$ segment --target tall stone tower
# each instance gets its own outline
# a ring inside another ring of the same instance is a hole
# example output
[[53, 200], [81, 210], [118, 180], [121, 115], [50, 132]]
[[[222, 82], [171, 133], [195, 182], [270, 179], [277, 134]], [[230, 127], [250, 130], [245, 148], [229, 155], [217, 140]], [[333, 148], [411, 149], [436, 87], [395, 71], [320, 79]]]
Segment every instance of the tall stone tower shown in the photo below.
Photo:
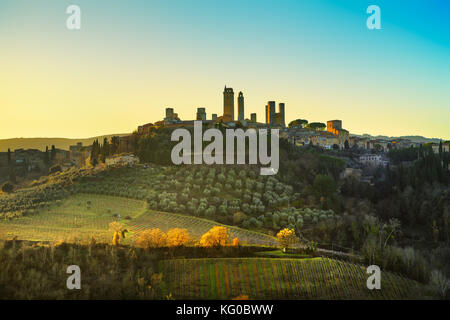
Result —
[[224, 105], [223, 120], [226, 121], [234, 121], [234, 93], [232, 88], [227, 88], [226, 85], [223, 93], [224, 99]]
[[279, 123], [280, 121], [279, 125], [281, 125], [283, 127], [287, 126], [285, 124], [285, 104], [283, 103], [279, 103], [279, 120], [280, 118]]
[[268, 114], [268, 107], [269, 106], [265, 105], [265, 123], [267, 124], [269, 123]]
[[266, 123], [269, 124], [275, 124], [275, 113], [276, 115], [275, 108], [275, 101], [269, 101], [267, 105], [266, 116]]
[[196, 120], [206, 120], [206, 113], [205, 108], [197, 108]]
[[238, 99], [238, 119], [239, 121], [244, 120], [244, 97], [242, 92], [239, 92]]

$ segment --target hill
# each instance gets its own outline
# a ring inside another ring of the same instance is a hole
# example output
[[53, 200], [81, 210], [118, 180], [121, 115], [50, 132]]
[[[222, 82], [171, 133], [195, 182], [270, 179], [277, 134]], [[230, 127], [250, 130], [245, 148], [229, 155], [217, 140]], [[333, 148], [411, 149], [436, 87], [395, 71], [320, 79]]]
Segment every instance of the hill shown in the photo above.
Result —
[[369, 134], [351, 134], [351, 136], [359, 137], [363, 138], [376, 139], [388, 140], [395, 139], [407, 139], [413, 142], [418, 143], [439, 143], [439, 141], [444, 140], [446, 139], [434, 138], [429, 138], [421, 136], [395, 136], [397, 137], [391, 136], [387, 136], [381, 135], [373, 136]]
[[106, 137], [108, 139], [113, 136], [124, 136], [129, 134], [109, 134], [111, 135], [106, 135], [94, 137], [77, 139], [61, 138], [20, 138], [4, 139], [0, 139], [0, 152], [6, 152], [10, 148], [11, 150], [20, 149], [38, 149], [45, 152], [46, 146], [50, 146], [55, 145], [55, 147], [61, 149], [65, 150], [69, 150], [69, 146], [74, 145], [79, 142], [83, 142], [83, 145], [91, 145], [93, 141], [97, 139], [101, 141]]

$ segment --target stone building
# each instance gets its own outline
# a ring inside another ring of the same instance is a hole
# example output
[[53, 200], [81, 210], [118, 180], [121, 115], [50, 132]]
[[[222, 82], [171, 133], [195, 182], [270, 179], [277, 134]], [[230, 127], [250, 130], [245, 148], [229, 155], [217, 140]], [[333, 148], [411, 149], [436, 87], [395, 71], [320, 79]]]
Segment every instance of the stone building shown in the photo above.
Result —
[[204, 120], [202, 121], [206, 120], [206, 113], [205, 108], [197, 108], [196, 120]]
[[[8, 152], [0, 152], [0, 167], [7, 167], [8, 165]], [[13, 156], [13, 155], [11, 152], [11, 159]], [[12, 161], [12, 159], [10, 160]]]
[[45, 152], [35, 149], [16, 149], [14, 152], [15, 166], [22, 166], [28, 171], [36, 170], [40, 170], [44, 169], [45, 165]]
[[278, 114], [275, 110], [275, 101], [269, 101], [266, 106], [266, 124], [270, 125], [271, 126], [276, 126], [285, 127], [285, 104], [283, 103], [279, 103]]
[[108, 167], [121, 166], [134, 166], [134, 165], [139, 163], [139, 159], [134, 155], [129, 153], [127, 154], [121, 154], [109, 156], [108, 155], [105, 159], [105, 163]]
[[232, 88], [227, 88], [226, 85], [223, 94], [224, 101], [223, 103], [223, 107], [224, 107], [222, 120], [225, 122], [234, 121], [234, 93]]
[[242, 92], [239, 92], [238, 97], [238, 121], [241, 121], [245, 119], [244, 114], [244, 97]]
[[349, 132], [346, 130], [342, 128], [342, 121], [340, 120], [329, 120], [331, 121], [327, 121], [327, 132], [329, 132], [333, 134], [338, 137], [338, 142], [337, 144], [342, 148], [344, 147], [346, 140], [349, 144]]
[[381, 155], [375, 154], [364, 154], [359, 157], [359, 162], [364, 165], [369, 166], [375, 167], [380, 166], [385, 166], [390, 162]]

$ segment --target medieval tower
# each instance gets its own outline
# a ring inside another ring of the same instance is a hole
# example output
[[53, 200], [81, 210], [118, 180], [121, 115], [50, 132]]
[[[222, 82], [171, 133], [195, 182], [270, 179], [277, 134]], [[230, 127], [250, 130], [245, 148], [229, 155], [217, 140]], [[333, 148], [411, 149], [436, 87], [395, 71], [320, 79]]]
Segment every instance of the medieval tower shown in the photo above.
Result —
[[240, 121], [244, 120], [244, 97], [242, 92], [239, 92], [238, 99], [238, 120]]
[[234, 121], [234, 93], [232, 88], [227, 88], [226, 85], [223, 93], [224, 99], [224, 105], [223, 120], [226, 121]]

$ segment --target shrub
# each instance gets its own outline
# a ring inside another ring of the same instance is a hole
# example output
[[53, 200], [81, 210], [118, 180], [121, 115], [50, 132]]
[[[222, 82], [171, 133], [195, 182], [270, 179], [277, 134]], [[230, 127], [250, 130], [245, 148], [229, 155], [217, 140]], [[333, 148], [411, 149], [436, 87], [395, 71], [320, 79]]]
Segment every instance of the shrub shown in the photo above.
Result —
[[2, 185], [2, 191], [6, 193], [10, 193], [13, 192], [14, 188], [14, 186], [9, 182], [7, 182]]
[[57, 172], [61, 172], [62, 170], [61, 166], [59, 165], [55, 165], [53, 166], [49, 169], [49, 173], [52, 174], [56, 173]]

